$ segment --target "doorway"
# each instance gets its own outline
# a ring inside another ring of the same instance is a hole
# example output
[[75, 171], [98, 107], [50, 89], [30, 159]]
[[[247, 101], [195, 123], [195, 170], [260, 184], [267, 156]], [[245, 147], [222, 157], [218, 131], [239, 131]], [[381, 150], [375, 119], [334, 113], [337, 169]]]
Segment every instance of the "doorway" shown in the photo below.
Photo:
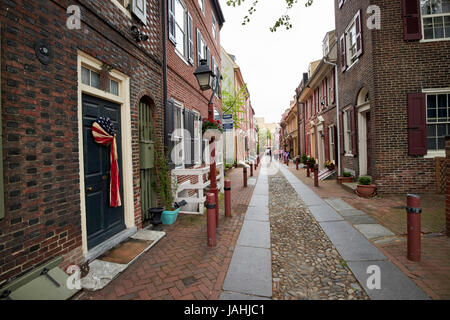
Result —
[[85, 200], [86, 211], [87, 245], [89, 250], [125, 229], [124, 212], [124, 207], [110, 207], [110, 200], [109, 196], [110, 188], [110, 148], [99, 145], [95, 142], [91, 132], [93, 123], [98, 117], [103, 116], [110, 118], [116, 130], [117, 149], [119, 170], [120, 188], [120, 192], [123, 198], [122, 160], [121, 113], [121, 108], [119, 104], [82, 94], [82, 101], [83, 142], [84, 164]]

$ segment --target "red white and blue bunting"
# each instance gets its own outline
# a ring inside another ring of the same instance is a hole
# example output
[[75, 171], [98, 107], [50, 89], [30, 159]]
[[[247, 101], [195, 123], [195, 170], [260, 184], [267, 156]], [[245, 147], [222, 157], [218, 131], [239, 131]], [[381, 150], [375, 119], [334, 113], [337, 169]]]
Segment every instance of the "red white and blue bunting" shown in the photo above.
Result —
[[103, 146], [110, 146], [110, 191], [110, 207], [118, 207], [122, 205], [121, 201], [120, 190], [119, 172], [118, 161], [117, 149], [116, 136], [115, 130], [110, 118], [106, 117], [99, 117], [93, 124], [92, 128], [92, 132], [95, 142]]

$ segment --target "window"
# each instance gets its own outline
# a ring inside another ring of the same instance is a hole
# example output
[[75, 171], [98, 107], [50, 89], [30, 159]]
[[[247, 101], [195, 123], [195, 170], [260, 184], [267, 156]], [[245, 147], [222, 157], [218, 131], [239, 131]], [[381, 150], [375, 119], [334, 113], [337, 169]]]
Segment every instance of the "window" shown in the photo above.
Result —
[[180, 0], [175, 0], [175, 31], [176, 49], [182, 56], [186, 56], [186, 39], [187, 31], [186, 14], [186, 10], [184, 6]]
[[335, 141], [334, 132], [334, 127], [333, 125], [328, 127], [329, 146], [329, 156], [330, 156], [329, 160], [332, 162], [334, 162], [335, 158], [334, 160]]
[[123, 7], [123, 8], [128, 10], [129, 9], [130, 1], [131, 0], [114, 0], [112, 1], [117, 3], [115, 4], [118, 4]]
[[191, 16], [187, 10], [185, 4], [180, 0], [168, 0], [168, 19], [169, 39], [175, 46], [176, 52], [184, 59], [188, 61], [193, 64], [194, 53], [193, 36], [193, 20]]
[[205, 3], [204, 1], [206, 0], [198, 0], [199, 6], [202, 12], [205, 13]]
[[428, 151], [445, 150], [445, 136], [450, 134], [450, 93], [445, 94], [427, 94], [427, 147]]
[[83, 66], [81, 67], [82, 79], [81, 79], [83, 84], [99, 89], [100, 89], [100, 74], [94, 71]]
[[423, 38], [427, 40], [428, 39], [450, 39], [450, 0], [421, 0], [422, 26], [423, 24]]
[[216, 20], [214, 14], [212, 14], [212, 34], [215, 41], [217, 41], [217, 37], [216, 24]]
[[119, 94], [119, 84], [118, 82], [114, 80], [110, 80], [110, 93], [118, 96]]
[[174, 148], [172, 154], [173, 158], [172, 161], [174, 162], [175, 166], [179, 168], [184, 166], [184, 144], [183, 125], [184, 121], [183, 116], [183, 111], [184, 107], [183, 104], [177, 101], [174, 101], [174, 130], [172, 136], [172, 140], [174, 143]]
[[343, 111], [343, 121], [344, 129], [343, 127], [344, 139], [344, 151], [346, 155], [348, 155], [352, 154], [352, 148], [351, 123], [350, 109], [347, 109]]
[[347, 49], [347, 64], [350, 66], [355, 62], [357, 58], [356, 45], [356, 25], [354, 21], [353, 22], [350, 27], [347, 31], [346, 41], [347, 41], [346, 45]]
[[206, 43], [199, 30], [197, 28], [197, 60], [199, 65], [200, 60], [204, 59], [207, 60], [207, 65], [210, 66], [211, 66], [211, 62], [210, 53], [208, 46], [207, 47]]

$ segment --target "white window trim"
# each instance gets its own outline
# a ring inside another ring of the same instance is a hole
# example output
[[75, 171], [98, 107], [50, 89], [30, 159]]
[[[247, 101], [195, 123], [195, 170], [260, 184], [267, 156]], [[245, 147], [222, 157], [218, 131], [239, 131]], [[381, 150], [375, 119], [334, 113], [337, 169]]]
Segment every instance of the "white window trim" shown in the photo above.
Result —
[[[178, 166], [175, 166], [175, 169], [184, 169], [185, 167], [185, 158], [184, 139], [184, 105], [181, 101], [174, 100], [174, 108], [176, 108], [180, 109], [180, 128], [181, 136], [178, 137], [181, 139], [181, 150], [182, 148], [181, 157], [181, 162], [182, 164]], [[179, 128], [175, 128], [175, 124], [174, 122], [174, 127], [176, 131]], [[174, 116], [174, 120], [175, 122], [175, 117]]]
[[433, 39], [425, 39], [424, 20], [426, 18], [443, 17], [450, 16], [450, 13], [432, 14], [428, 14], [426, 15], [422, 14], [422, 8], [420, 5], [420, 18], [422, 33], [422, 39], [419, 41], [422, 43], [432, 42], [441, 41], [450, 41], [450, 37]]
[[[428, 150], [428, 145], [427, 148], [427, 154], [423, 156], [426, 158], [446, 157], [446, 152], [445, 148], [443, 149], [432, 150]], [[450, 88], [443, 88], [439, 89], [422, 89], [422, 93], [426, 93], [426, 97], [428, 95], [450, 94]], [[428, 120], [428, 115], [426, 114], [426, 126], [428, 126], [429, 125]], [[431, 125], [437, 125], [440, 123], [431, 123]], [[444, 122], [443, 122], [442, 124], [449, 124]], [[426, 107], [426, 111], [427, 113], [427, 105]]]
[[[123, 5], [116, 0], [111, 0], [111, 2], [117, 6], [127, 17], [131, 18], [131, 12], [124, 7], [123, 6]], [[131, 5], [131, 0], [129, 0], [129, 5]]]
[[[198, 117], [199, 125], [198, 131], [199, 129], [198, 148], [198, 152], [197, 159], [199, 161], [194, 164], [194, 168], [200, 167], [202, 164], [202, 139], [203, 141], [202, 132], [202, 125], [201, 116], [200, 112], [194, 109], [190, 110], [192, 112]], [[195, 139], [195, 134], [194, 132], [194, 137], [191, 138]], [[195, 129], [195, 123], [194, 125], [194, 131]], [[194, 146], [194, 150], [195, 152], [195, 148]], [[195, 156], [194, 159], [196, 158]]]
[[354, 157], [354, 155], [352, 153], [346, 152], [350, 150], [346, 150], [346, 149], [350, 149], [351, 132], [350, 131], [350, 136], [347, 140], [347, 131], [351, 130], [351, 128], [348, 128], [348, 122], [346, 118], [350, 111], [350, 108], [352, 107], [348, 107], [343, 110], [343, 121], [344, 129], [343, 127], [344, 143], [344, 152], [345, 152], [344, 156], [349, 157]]
[[212, 31], [212, 37], [217, 44], [217, 19], [215, 17], [214, 13], [212, 12], [211, 11], [212, 15], [212, 27], [211, 25]]
[[187, 56], [187, 50], [189, 50], [188, 45], [189, 47], [188, 41], [189, 43], [188, 32], [189, 32], [188, 27], [188, 12], [187, 7], [183, 0], [175, 0], [174, 3], [174, 20], [175, 34], [175, 38], [176, 40], [177, 27], [176, 4], [177, 1], [182, 5], [184, 9], [183, 14], [183, 18], [184, 26], [183, 24], [184, 36], [184, 42], [183, 53], [178, 51], [177, 45], [174, 46], [174, 49], [177, 54], [183, 61], [189, 65], [186, 60], [185, 53]]

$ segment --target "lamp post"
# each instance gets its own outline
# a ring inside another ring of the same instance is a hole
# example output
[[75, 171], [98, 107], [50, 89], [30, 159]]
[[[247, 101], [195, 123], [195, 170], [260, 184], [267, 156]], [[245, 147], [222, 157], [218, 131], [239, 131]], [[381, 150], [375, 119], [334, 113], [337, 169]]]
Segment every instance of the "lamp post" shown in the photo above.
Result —
[[[210, 121], [214, 121], [214, 107], [212, 102], [217, 90], [219, 86], [218, 83], [221, 77], [218, 73], [217, 77], [208, 67], [206, 59], [201, 59], [199, 64], [194, 73], [196, 77], [199, 84], [201, 90], [204, 91], [212, 89], [212, 93], [208, 105], [208, 118]], [[210, 177], [211, 181], [210, 186], [210, 193], [215, 194], [216, 212], [216, 227], [218, 227], [219, 219], [218, 191], [217, 187], [216, 174], [216, 162], [215, 137], [213, 136], [210, 141]]]

